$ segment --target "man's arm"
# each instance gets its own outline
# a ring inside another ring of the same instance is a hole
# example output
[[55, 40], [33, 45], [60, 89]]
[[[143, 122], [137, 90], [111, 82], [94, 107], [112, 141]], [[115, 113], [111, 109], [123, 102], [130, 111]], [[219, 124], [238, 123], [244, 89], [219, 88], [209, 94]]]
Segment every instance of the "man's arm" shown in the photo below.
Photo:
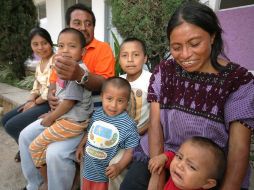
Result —
[[60, 100], [55, 96], [56, 90], [56, 84], [54, 83], [50, 83], [50, 86], [48, 92], [48, 97], [47, 95], [48, 102], [50, 106], [51, 110], [55, 110], [59, 103], [58, 101]]
[[251, 138], [251, 130], [246, 127], [245, 127], [239, 122], [233, 122], [230, 127], [229, 134], [229, 148], [227, 158], [227, 166], [226, 173], [223, 184], [221, 188], [221, 190], [237, 190], [241, 189], [241, 186], [247, 171], [249, 161], [249, 157]]
[[[63, 57], [59, 55], [56, 55], [55, 58], [55, 69], [57, 73], [58, 77], [64, 80], [73, 80], [80, 81], [85, 73], [85, 71], [81, 68], [77, 62], [67, 57]], [[104, 83], [105, 78], [102, 76], [90, 73], [89, 73], [88, 77], [88, 81], [86, 82], [84, 86], [89, 90], [94, 91], [100, 91], [103, 81]]]
[[[164, 152], [164, 138], [162, 128], [160, 122], [160, 104], [157, 102], [153, 102], [151, 103], [150, 114], [150, 126], [148, 129], [149, 150], [150, 158], [152, 158]], [[149, 183], [148, 189], [150, 190], [159, 189], [157, 190], [162, 190], [164, 186], [165, 182], [165, 171], [162, 171], [160, 175], [159, 175], [156, 173], [152, 173], [151, 176]]]

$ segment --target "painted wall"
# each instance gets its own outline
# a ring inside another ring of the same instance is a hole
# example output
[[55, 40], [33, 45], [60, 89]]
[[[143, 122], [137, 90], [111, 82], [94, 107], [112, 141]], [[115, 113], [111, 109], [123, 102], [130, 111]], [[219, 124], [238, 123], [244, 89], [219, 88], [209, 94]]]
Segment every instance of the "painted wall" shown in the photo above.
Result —
[[243, 66], [250, 70], [254, 71], [254, 5], [250, 6], [231, 9], [220, 10], [217, 14], [221, 23], [221, 25], [224, 31], [223, 38], [225, 42], [225, 50], [226, 54], [230, 59], [230, 60]]

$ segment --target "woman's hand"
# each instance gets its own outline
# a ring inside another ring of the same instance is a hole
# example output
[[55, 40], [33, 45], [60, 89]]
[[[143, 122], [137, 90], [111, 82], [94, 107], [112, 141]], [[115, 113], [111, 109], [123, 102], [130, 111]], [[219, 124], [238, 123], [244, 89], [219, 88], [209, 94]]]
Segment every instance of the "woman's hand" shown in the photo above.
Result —
[[150, 173], [154, 173], [156, 172], [159, 176], [162, 171], [163, 171], [166, 161], [167, 163], [167, 156], [165, 154], [161, 154], [161, 155], [156, 156], [150, 159], [149, 163], [148, 168], [150, 172]]
[[18, 111], [20, 111], [24, 112], [33, 107], [37, 105], [36, 104], [35, 101], [29, 101], [26, 103], [21, 107], [20, 107]]

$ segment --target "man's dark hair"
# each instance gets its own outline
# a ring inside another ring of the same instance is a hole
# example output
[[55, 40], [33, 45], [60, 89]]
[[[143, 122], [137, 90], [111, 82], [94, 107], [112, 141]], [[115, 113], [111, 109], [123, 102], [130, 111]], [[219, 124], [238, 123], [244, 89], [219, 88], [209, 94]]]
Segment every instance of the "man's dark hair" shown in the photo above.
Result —
[[103, 83], [101, 92], [103, 93], [109, 84], [111, 84], [116, 88], [121, 89], [125, 89], [127, 93], [128, 97], [127, 98], [129, 101], [131, 93], [131, 88], [130, 83], [126, 79], [119, 77], [111, 77], [107, 79]]
[[64, 33], [72, 33], [78, 36], [80, 40], [81, 46], [83, 48], [85, 47], [86, 43], [85, 37], [84, 36], [79, 30], [72, 28], [64, 28], [60, 33], [59, 32], [58, 39], [60, 35]]
[[92, 10], [90, 10], [92, 9], [83, 4], [79, 3], [77, 4], [75, 4], [69, 7], [66, 12], [65, 15], [65, 20], [67, 25], [69, 26], [70, 24], [71, 17], [71, 13], [75, 10], [80, 10], [84, 11], [88, 13], [92, 16], [92, 20], [93, 26], [95, 26], [96, 20], [95, 16]]

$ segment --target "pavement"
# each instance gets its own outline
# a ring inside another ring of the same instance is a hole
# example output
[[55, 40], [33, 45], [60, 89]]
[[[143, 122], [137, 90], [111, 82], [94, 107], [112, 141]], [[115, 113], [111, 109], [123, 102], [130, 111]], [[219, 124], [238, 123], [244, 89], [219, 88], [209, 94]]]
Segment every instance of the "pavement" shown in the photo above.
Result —
[[[14, 140], [5, 132], [0, 121], [0, 137], [1, 141], [0, 146], [0, 190], [19, 190], [25, 186], [26, 182], [23, 176], [20, 163], [15, 163], [14, 158], [18, 150], [18, 146]], [[0, 120], [1, 118], [1, 113], [5, 113], [12, 109], [12, 108], [17, 106], [23, 104], [29, 95], [29, 91], [21, 89], [2, 83], [0, 83]]]
[[[0, 137], [1, 141], [0, 146], [0, 190], [19, 190], [25, 186], [26, 182], [23, 176], [21, 169], [20, 163], [16, 163], [14, 160], [15, 155], [18, 150], [18, 146], [14, 140], [5, 132], [0, 121]], [[0, 83], [0, 120], [1, 118], [1, 114], [6, 112], [19, 105], [23, 104], [29, 95], [29, 91], [21, 89], [2, 83]], [[249, 190], [254, 190], [254, 163], [252, 166], [252, 171], [251, 184]], [[254, 149], [254, 143], [251, 148]]]

